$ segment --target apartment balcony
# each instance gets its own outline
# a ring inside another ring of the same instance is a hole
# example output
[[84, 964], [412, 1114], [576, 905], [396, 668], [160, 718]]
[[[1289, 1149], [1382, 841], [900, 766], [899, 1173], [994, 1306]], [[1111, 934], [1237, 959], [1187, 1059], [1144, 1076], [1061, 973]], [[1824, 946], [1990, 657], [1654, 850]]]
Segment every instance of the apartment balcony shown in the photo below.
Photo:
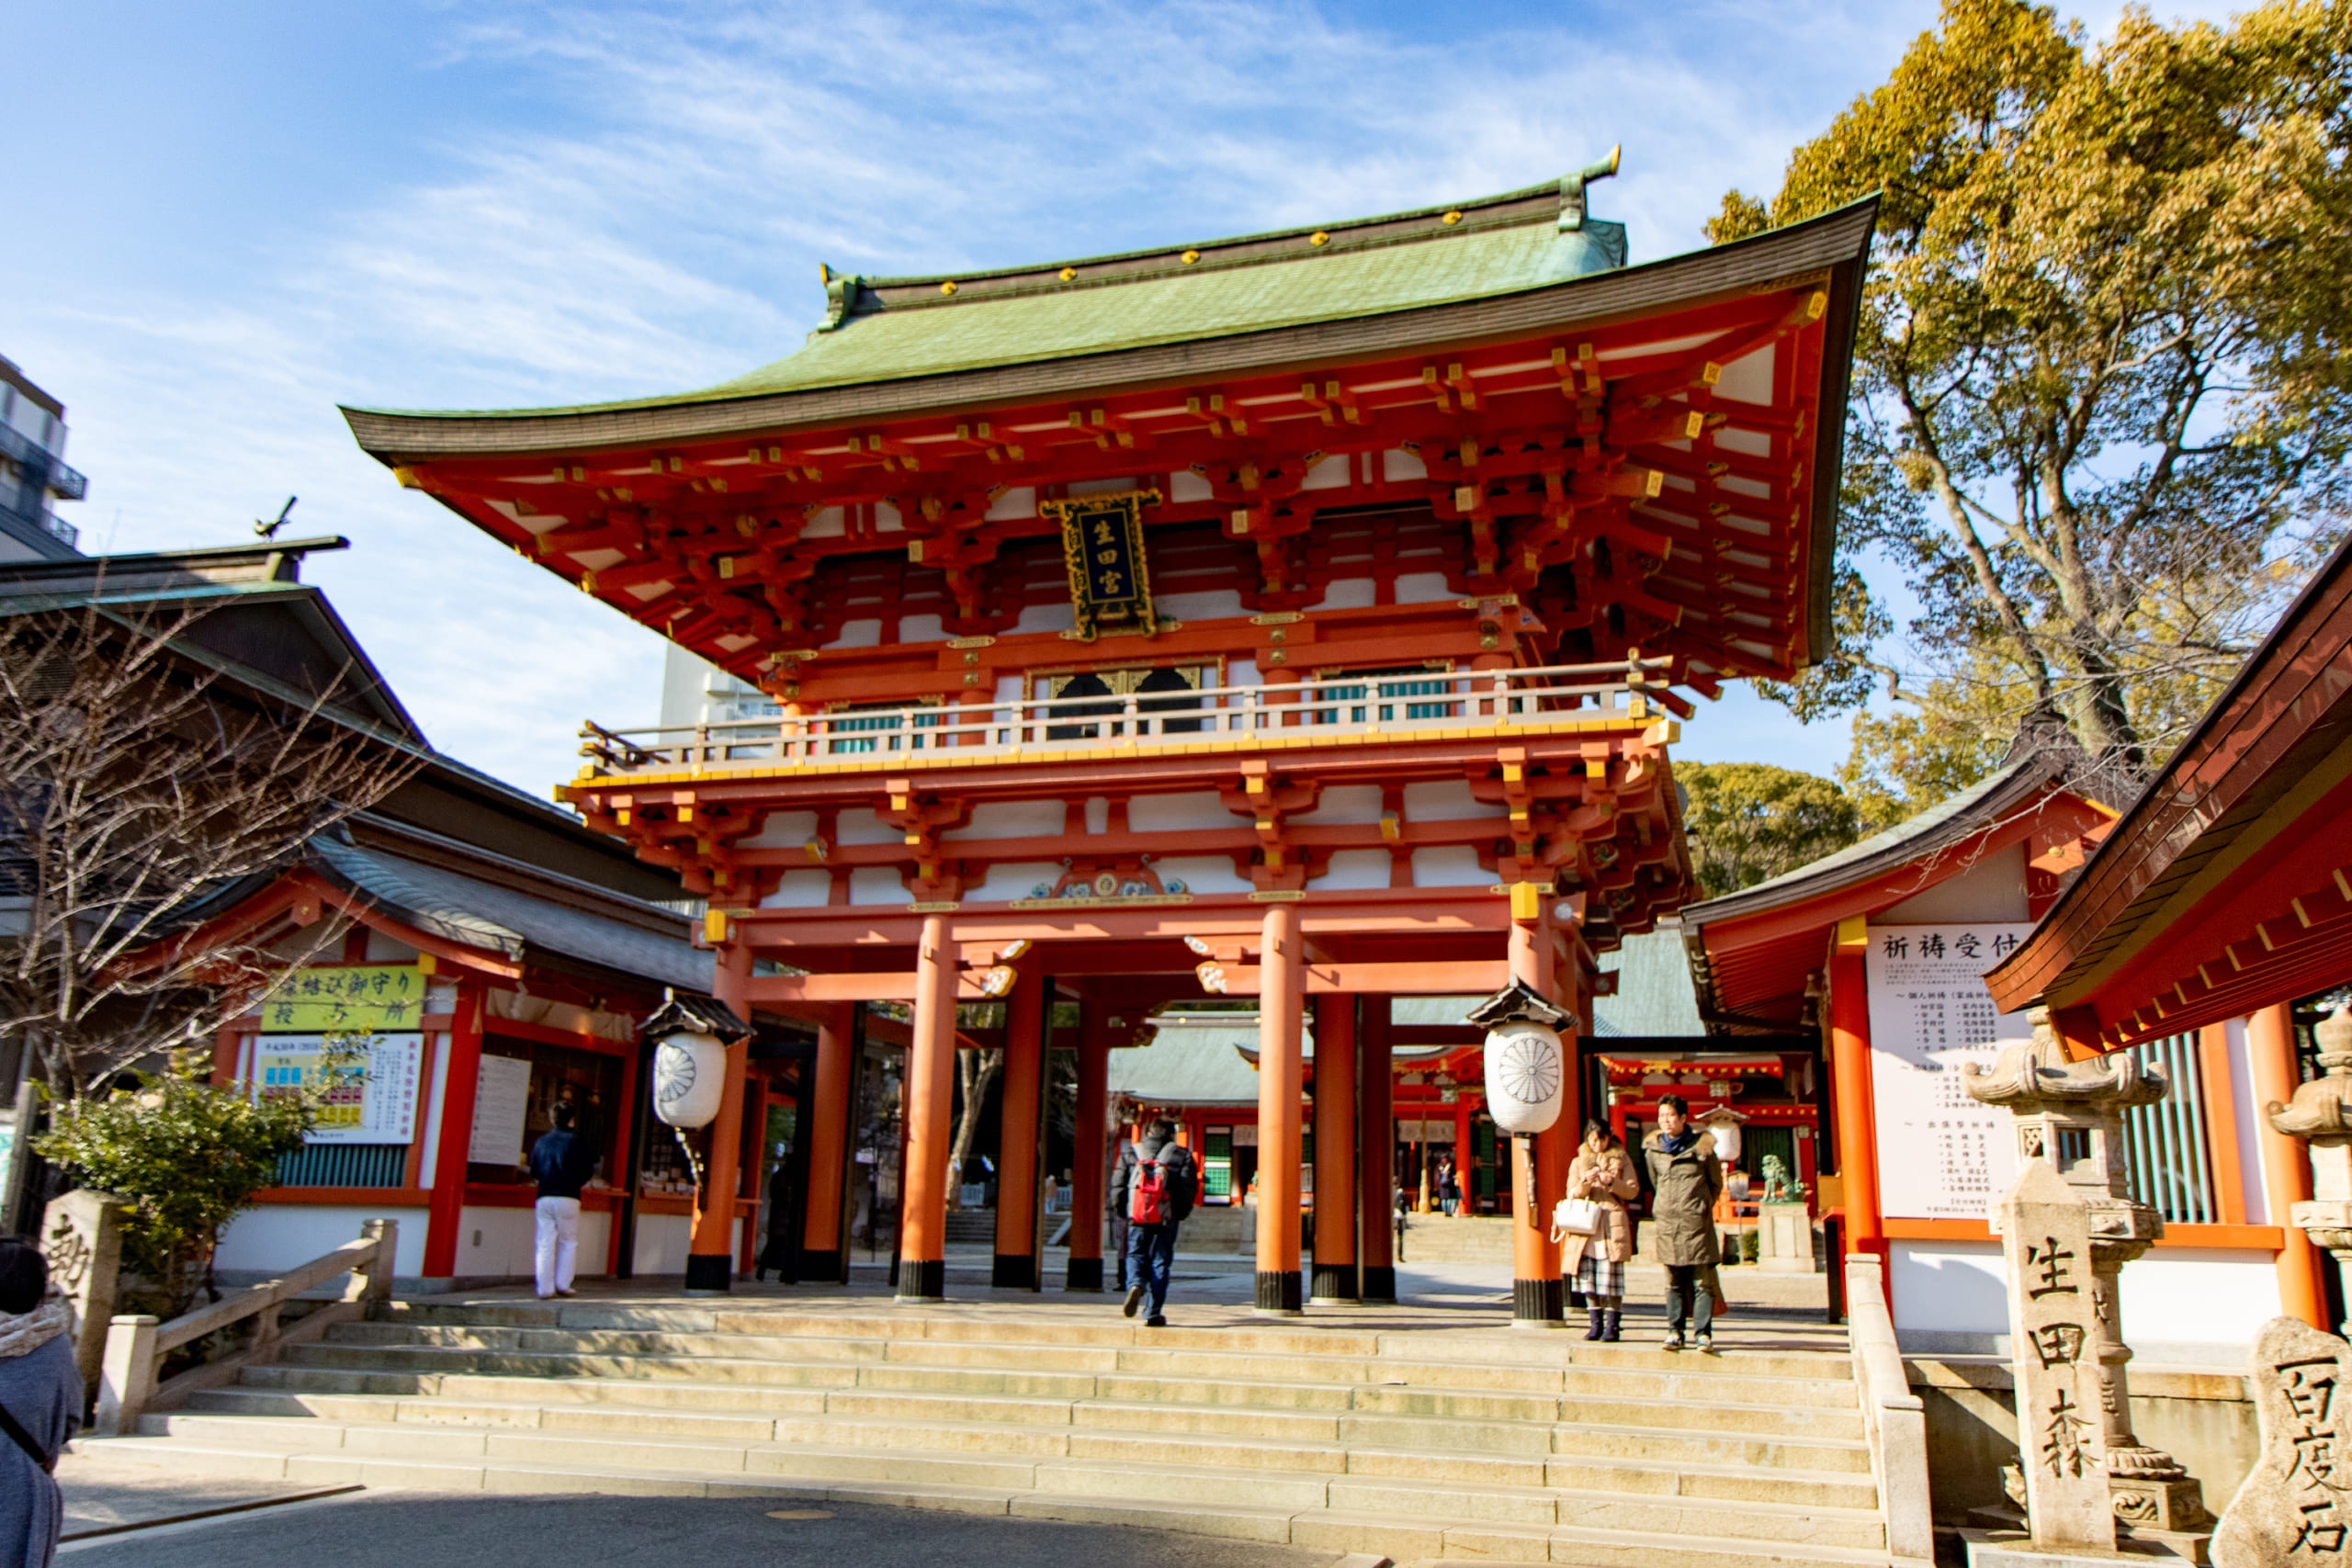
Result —
[[[1642, 732], [1665, 720], [1661, 708], [1687, 713], [1687, 702], [1665, 690], [1667, 659], [1636, 659], [1605, 663], [1503, 670], [1344, 675], [1321, 680], [964, 704], [860, 706], [766, 718], [613, 730], [589, 722], [581, 730], [586, 766], [581, 781], [690, 776], [697, 779], [1085, 760], [1492, 739], [1588, 731]], [[1672, 739], [1670, 727], [1652, 739]]]

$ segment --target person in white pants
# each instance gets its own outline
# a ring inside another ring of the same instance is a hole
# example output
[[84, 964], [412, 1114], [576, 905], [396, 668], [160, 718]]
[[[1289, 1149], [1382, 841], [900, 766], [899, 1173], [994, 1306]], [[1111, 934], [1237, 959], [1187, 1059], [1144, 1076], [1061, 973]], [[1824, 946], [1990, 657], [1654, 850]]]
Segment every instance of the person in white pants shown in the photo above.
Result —
[[594, 1169], [594, 1155], [574, 1130], [577, 1111], [566, 1100], [552, 1107], [553, 1128], [535, 1142], [529, 1156], [530, 1169], [538, 1185], [536, 1210], [535, 1284], [539, 1299], [573, 1295], [582, 1190]]

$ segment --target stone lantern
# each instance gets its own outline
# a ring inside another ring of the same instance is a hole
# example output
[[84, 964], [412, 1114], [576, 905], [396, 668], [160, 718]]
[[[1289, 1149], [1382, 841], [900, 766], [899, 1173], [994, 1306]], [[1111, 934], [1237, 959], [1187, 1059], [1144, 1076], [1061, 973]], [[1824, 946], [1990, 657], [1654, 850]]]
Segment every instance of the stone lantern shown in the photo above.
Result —
[[2342, 1264], [2352, 1264], [2352, 1008], [2340, 1007], [2314, 1030], [2323, 1076], [2299, 1085], [2287, 1103], [2270, 1102], [2265, 1111], [2272, 1126], [2280, 1134], [2307, 1141], [2315, 1198], [2291, 1205], [2290, 1223], [2306, 1232], [2314, 1245], [2328, 1251]]
[[[2115, 1517], [2140, 1532], [2194, 1532], [2210, 1527], [2199, 1487], [2169, 1455], [2141, 1443], [2132, 1431], [2126, 1367], [2132, 1354], [2120, 1337], [2119, 1275], [2123, 1264], [2144, 1254], [2164, 1231], [2161, 1213], [2131, 1197], [2121, 1124], [2123, 1111], [2161, 1101], [2169, 1087], [2161, 1071], [2123, 1052], [2085, 1061], [2069, 1061], [2044, 1008], [2031, 1010], [2032, 1039], [2007, 1045], [1990, 1068], [1963, 1064], [1963, 1086], [1973, 1100], [2012, 1111], [2019, 1164], [2045, 1160], [2087, 1211], [2097, 1374], [2100, 1389], [2097, 1419]], [[2012, 1346], [2012, 1358], [2027, 1354], [2029, 1346]], [[1992, 1224], [2000, 1226], [2000, 1207], [1995, 1206]]]

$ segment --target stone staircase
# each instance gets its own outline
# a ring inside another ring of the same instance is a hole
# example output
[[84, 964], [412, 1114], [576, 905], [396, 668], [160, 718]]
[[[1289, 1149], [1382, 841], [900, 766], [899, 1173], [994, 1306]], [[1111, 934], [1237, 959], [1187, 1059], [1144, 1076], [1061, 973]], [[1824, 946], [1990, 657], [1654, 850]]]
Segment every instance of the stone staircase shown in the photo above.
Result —
[[141, 1436], [77, 1443], [80, 1451], [204, 1472], [437, 1489], [835, 1498], [1160, 1528], [1409, 1559], [1468, 1557], [1646, 1568], [1888, 1562], [1885, 1534], [1841, 1332], [1804, 1324], [1741, 1325], [1748, 1344], [1715, 1358], [1506, 1327], [1487, 1314], [1363, 1310], [1279, 1323], [1232, 1306], [1188, 1309], [1210, 1324], [1148, 1330], [1101, 1303], [1027, 1296], [900, 1308], [875, 1296], [535, 1301], [491, 1295], [395, 1303], [382, 1320], [351, 1324], [143, 1425]]

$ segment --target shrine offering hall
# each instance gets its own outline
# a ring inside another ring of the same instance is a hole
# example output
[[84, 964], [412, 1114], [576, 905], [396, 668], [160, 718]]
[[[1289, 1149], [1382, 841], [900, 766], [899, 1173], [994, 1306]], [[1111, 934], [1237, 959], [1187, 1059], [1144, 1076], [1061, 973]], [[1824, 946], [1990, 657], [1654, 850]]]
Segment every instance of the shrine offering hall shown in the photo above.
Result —
[[[1587, 212], [1587, 189], [1614, 161], [1564, 180], [1461, 205], [1145, 252], [944, 277], [825, 276], [826, 315], [798, 353], [713, 389], [607, 406], [480, 412], [345, 412], [359, 442], [399, 477], [582, 591], [768, 694], [774, 707], [733, 722], [584, 730], [586, 764], [558, 797], [707, 899], [719, 1001], [816, 1023], [805, 1256], [840, 1258], [857, 1004], [907, 1004], [900, 1293], [942, 1294], [959, 1000], [1006, 1005], [995, 1278], [1034, 1285], [1041, 1261], [1037, 1129], [1049, 1002], [1080, 1009], [1080, 1125], [1098, 1137], [1108, 1059], [1164, 1003], [1258, 999], [1258, 1306], [1390, 1294], [1391, 1143], [1357, 1130], [1387, 1122], [1391, 998], [1489, 994], [1519, 980], [1589, 1026], [1598, 956], [1694, 897], [1668, 751], [1693, 704], [1739, 677], [1787, 680], [1825, 654], [1847, 363], [1873, 211], [1868, 203], [1736, 244], [1629, 266], [1623, 228]], [[1574, 1072], [1558, 1124], [1513, 1154], [1518, 1316], [1559, 1316], [1559, 1258], [1544, 1227], [1584, 1113]], [[736, 1043], [704, 1190], [738, 1190], [746, 1046]], [[1315, 1045], [1312, 1276], [1301, 1280], [1302, 1021], [1312, 1011]], [[687, 1285], [727, 1288], [732, 1203], [696, 1213]], [[1100, 1284], [1100, 1238], [1077, 1227], [1069, 1282]], [[1102, 1213], [1104, 1159], [1078, 1159], [1076, 1213]]]

